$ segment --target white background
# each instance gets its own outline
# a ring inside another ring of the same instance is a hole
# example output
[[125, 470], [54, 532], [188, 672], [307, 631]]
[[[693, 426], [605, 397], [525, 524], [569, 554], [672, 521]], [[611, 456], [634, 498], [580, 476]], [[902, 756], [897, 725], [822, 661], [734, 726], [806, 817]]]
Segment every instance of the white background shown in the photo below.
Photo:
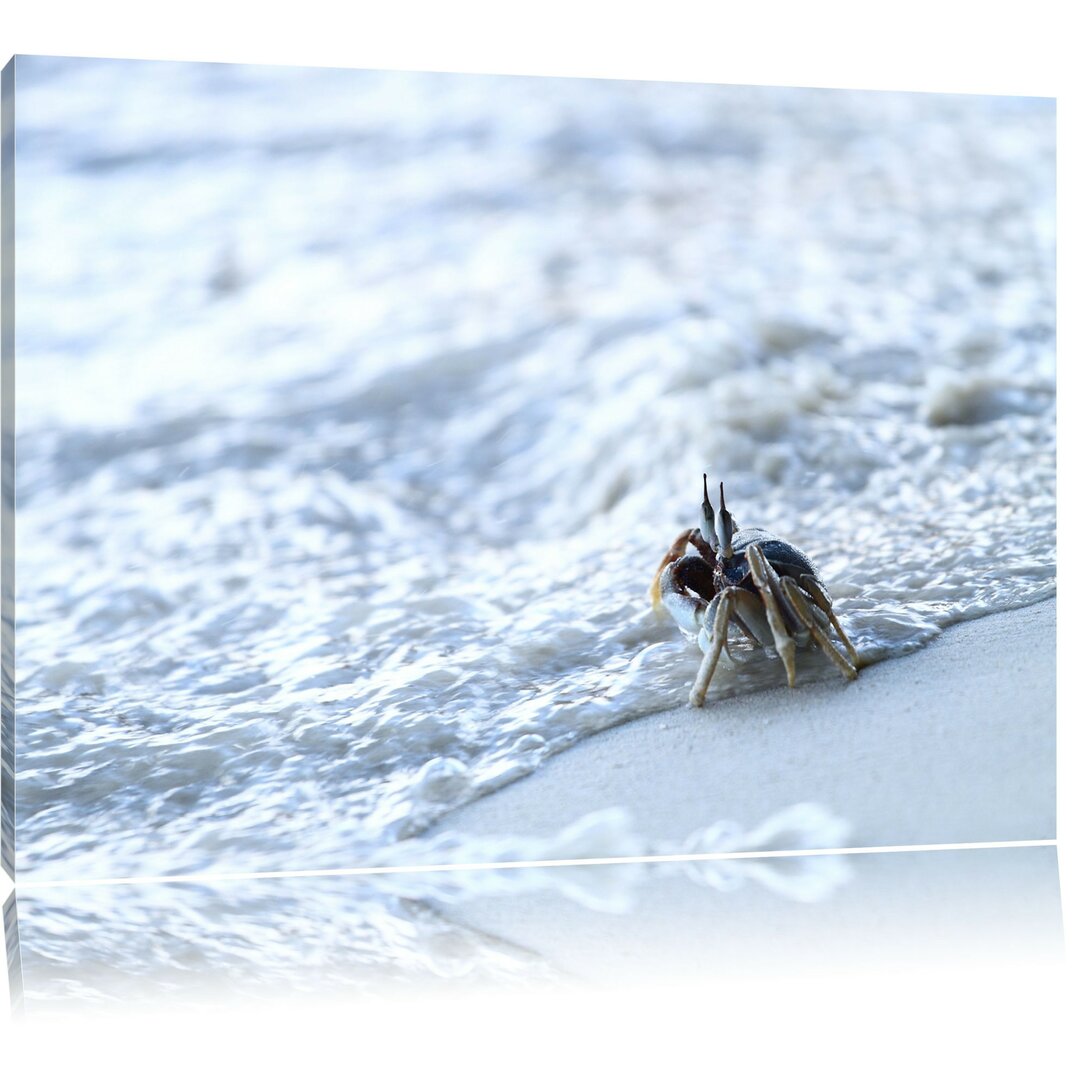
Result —
[[[738, 1075], [919, 1076], [1076, 1075], [1076, 958], [1066, 968], [1033, 981], [1030, 971], [995, 970], [926, 977], [890, 975], [754, 980], [724, 986], [639, 989], [616, 995], [577, 994], [447, 998], [321, 999], [212, 1014], [127, 1014], [82, 1021], [72, 1017], [11, 1027], [0, 979], [0, 1056], [7, 1076], [316, 1075], [320, 1073], [532, 1075]], [[1059, 98], [1059, 332], [1062, 476], [1068, 480], [1076, 442], [1070, 434], [1074, 389], [1076, 267], [1077, 115], [1075, 40], [1063, 3], [911, 2], [691, 3], [675, 0], [647, 5], [555, 0], [546, 3], [414, 2], [338, 5], [312, 0], [298, 6], [197, 0], [171, 5], [13, 1], [0, 20], [0, 60], [19, 53], [230, 61], [1053, 96]], [[1077, 839], [1075, 691], [1064, 676], [1059, 686], [1059, 822], [1061, 879], [1067, 944], [1079, 920], [1080, 844]], [[1059, 670], [1070, 673], [1077, 635], [1069, 614], [1075, 591], [1068, 555], [1074, 537], [1068, 484], [1059, 493], [1063, 563]], [[1019, 641], [1016, 648], [1049, 647], [1046, 643]]]

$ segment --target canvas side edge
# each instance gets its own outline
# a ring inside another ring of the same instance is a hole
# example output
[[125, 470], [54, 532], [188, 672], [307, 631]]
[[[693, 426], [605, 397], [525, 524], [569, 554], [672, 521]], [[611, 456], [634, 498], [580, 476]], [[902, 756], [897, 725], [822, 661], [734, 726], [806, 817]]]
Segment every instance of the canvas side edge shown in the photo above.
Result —
[[15, 411], [14, 407], [15, 323], [15, 58], [11, 58], [0, 73], [0, 229], [0, 316], [2, 323], [0, 334], [0, 864], [13, 881], [15, 877], [15, 659]]

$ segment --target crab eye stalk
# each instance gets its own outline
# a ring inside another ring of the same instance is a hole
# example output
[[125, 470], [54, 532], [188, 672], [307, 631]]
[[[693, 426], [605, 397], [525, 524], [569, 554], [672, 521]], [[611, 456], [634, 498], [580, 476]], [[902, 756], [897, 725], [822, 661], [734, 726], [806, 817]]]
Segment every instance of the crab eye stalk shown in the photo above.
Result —
[[707, 474], [704, 474], [704, 500], [701, 507], [702, 511], [700, 531], [705, 540], [714, 551], [718, 550], [719, 543], [714, 525], [715, 513], [709, 499], [707, 484]]
[[720, 509], [716, 512], [715, 521], [715, 533], [717, 541], [716, 547], [721, 557], [726, 560], [733, 558], [734, 554], [732, 546], [732, 539], [738, 527], [726, 507], [723, 484], [720, 484]]

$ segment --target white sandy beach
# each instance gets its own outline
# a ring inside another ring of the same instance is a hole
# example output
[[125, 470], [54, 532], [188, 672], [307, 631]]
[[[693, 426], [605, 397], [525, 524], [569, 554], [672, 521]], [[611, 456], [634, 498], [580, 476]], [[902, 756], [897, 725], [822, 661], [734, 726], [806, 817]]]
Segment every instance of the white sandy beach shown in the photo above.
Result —
[[703, 709], [678, 708], [603, 731], [550, 760], [534, 774], [467, 806], [439, 826], [473, 835], [550, 836], [592, 811], [618, 806], [627, 808], [650, 841], [677, 839], [721, 819], [752, 826], [793, 803], [816, 802], [851, 825], [850, 846], [1052, 839], [1055, 835], [1055, 600], [953, 626], [919, 652], [870, 666], [851, 684], [832, 679], [707, 703]]

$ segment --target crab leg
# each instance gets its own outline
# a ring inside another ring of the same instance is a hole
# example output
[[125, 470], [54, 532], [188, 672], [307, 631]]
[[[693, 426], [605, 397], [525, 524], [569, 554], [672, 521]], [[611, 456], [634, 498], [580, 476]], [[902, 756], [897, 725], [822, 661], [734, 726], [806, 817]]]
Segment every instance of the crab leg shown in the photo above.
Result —
[[800, 579], [800, 584], [819, 608], [826, 614], [841, 640], [850, 658], [851, 663], [856, 669], [861, 666], [858, 654], [835, 615], [830, 602], [812, 576], [803, 574]]
[[810, 606], [811, 597], [801, 590], [791, 578], [784, 578], [781, 583], [781, 587], [800, 620], [808, 630], [827, 657], [835, 664], [848, 679], [856, 679], [857, 669], [837, 650], [815, 618]]
[[[785, 666], [789, 687], [795, 687], [795, 642], [788, 632], [783, 613], [777, 596], [779, 592], [779, 580], [772, 568], [764, 557], [758, 544], [753, 542], [745, 550], [753, 581], [759, 591], [765, 606], [768, 621], [778, 653]], [[774, 593], [773, 581], [777, 583], [777, 592]]]
[[769, 628], [763, 603], [753, 592], [741, 588], [734, 591], [733, 598], [731, 619], [756, 648], [762, 646], [769, 633]]
[[[703, 705], [706, 693], [714, 674], [721, 654], [727, 643], [727, 633], [733, 603], [730, 589], [725, 591], [711, 601], [709, 607], [713, 614], [713, 627], [711, 640], [699, 667], [695, 681], [690, 693], [689, 701], [692, 706], [699, 707]], [[703, 621], [707, 630], [709, 619], [708, 608]]]
[[759, 647], [763, 644], [756, 634], [750, 627], [742, 616], [737, 612], [732, 614], [732, 620], [739, 629], [750, 641], [753, 647]]

